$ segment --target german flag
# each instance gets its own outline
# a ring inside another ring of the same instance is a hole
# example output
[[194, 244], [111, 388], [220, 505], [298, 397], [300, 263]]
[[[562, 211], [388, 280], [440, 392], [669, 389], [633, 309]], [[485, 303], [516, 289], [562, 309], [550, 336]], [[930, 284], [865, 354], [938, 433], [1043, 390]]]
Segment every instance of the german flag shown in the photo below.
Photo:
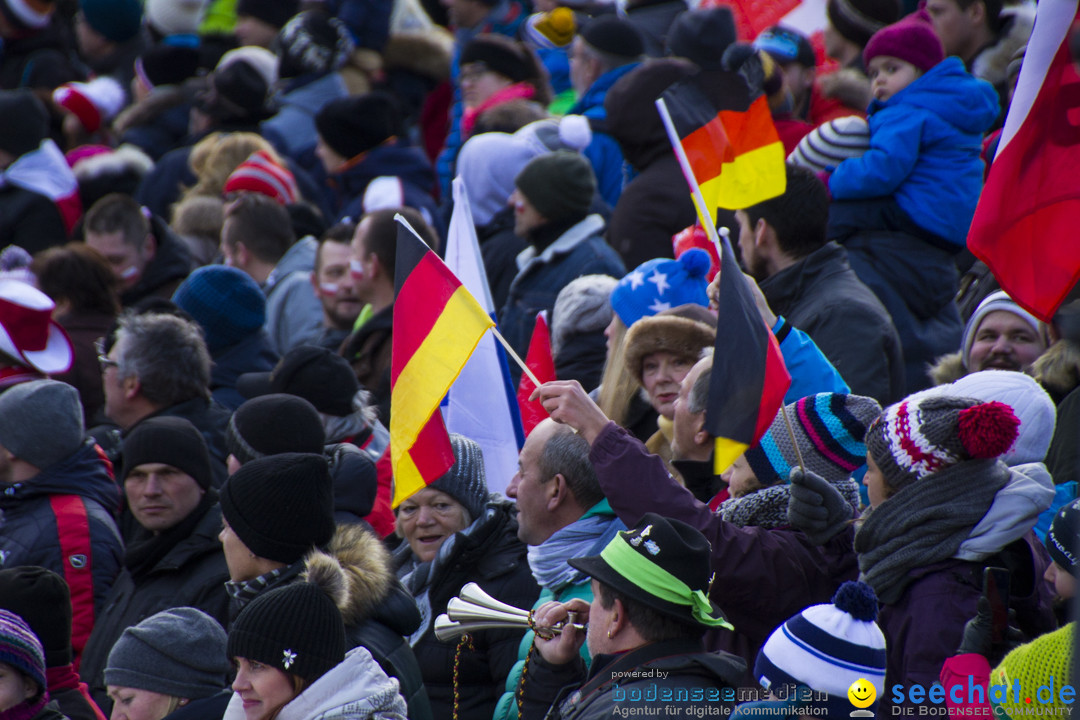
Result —
[[783, 193], [786, 187], [785, 152], [774, 125], [765, 95], [751, 90], [743, 76], [733, 72], [709, 71], [681, 80], [667, 89], [662, 96], [690, 166], [710, 212], [717, 207], [733, 210], [746, 208]]
[[725, 234], [722, 238], [721, 278], [719, 284], [719, 329], [714, 352], [706, 412], [705, 429], [715, 438], [714, 471], [718, 474], [724, 471], [768, 430], [782, 404], [791, 381], [775, 336], [762, 320], [747, 282], [736, 261], [729, 241]]
[[486, 331], [495, 324], [458, 279], [399, 215], [399, 227], [397, 239], [392, 343], [390, 451], [394, 477], [393, 507], [447, 472], [454, 463], [454, 457], [439, 405]]

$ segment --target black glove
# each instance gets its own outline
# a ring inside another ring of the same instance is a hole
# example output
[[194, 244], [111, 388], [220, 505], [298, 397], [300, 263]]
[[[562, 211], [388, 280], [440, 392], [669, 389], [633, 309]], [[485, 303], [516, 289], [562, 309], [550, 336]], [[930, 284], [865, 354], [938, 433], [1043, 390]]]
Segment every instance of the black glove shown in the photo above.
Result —
[[1016, 626], [1016, 613], [1012, 608], [1008, 612], [1008, 623], [1003, 640], [997, 643], [993, 642], [993, 617], [990, 601], [984, 594], [978, 598], [976, 615], [965, 624], [961, 643], [957, 650], [957, 654], [975, 653], [986, 657], [991, 667], [996, 667], [1008, 653], [1026, 641], [1024, 634]]
[[804, 532], [814, 545], [823, 545], [840, 533], [853, 517], [853, 509], [837, 488], [823, 478], [809, 471], [804, 472], [797, 467], [790, 471], [790, 495], [788, 507], [788, 520], [791, 526]]

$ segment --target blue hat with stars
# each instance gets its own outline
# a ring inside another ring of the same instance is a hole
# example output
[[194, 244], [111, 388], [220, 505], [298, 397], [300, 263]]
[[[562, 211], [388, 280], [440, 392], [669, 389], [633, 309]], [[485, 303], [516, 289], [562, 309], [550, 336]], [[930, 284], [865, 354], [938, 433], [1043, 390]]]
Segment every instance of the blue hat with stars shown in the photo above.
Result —
[[710, 266], [710, 256], [703, 250], [695, 248], [687, 251], [677, 259], [659, 258], [646, 261], [622, 278], [612, 293], [610, 305], [628, 329], [640, 319], [684, 304], [708, 305], [706, 276]]

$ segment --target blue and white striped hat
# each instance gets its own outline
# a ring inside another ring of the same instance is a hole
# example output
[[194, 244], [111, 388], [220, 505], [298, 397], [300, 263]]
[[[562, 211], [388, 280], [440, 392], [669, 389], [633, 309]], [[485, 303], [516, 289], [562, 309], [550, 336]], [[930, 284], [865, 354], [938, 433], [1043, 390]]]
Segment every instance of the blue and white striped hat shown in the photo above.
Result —
[[[831, 604], [814, 605], [794, 616], [773, 632], [760, 651], [754, 666], [754, 674], [765, 689], [788, 685], [803, 685], [814, 691], [829, 693], [829, 717], [845, 717], [854, 708], [848, 698], [848, 690], [858, 680], [865, 679], [874, 686], [879, 700], [885, 691], [886, 651], [885, 637], [875, 621], [878, 609], [876, 596], [870, 586], [860, 582], [845, 582], [833, 597]], [[868, 709], [876, 710], [876, 703]]]

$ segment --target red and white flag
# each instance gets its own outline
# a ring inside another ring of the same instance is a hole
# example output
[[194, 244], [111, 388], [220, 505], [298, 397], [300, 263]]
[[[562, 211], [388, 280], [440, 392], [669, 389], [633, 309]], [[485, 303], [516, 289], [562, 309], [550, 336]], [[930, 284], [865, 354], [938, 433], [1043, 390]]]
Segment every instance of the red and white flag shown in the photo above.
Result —
[[1080, 80], [1069, 53], [1068, 38], [1078, 16], [1079, 0], [1039, 0], [1035, 24], [996, 155], [978, 205], [967, 239], [969, 250], [987, 264], [1004, 289], [1017, 303], [1047, 322], [1080, 277], [1080, 241], [1076, 235], [1080, 217]]

